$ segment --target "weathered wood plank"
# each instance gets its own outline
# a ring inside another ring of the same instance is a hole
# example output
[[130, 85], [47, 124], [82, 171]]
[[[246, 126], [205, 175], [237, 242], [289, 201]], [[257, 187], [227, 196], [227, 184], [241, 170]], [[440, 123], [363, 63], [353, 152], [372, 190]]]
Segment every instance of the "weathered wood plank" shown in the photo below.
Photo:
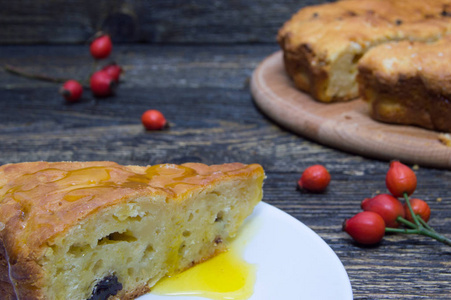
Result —
[[[58, 85], [22, 78], [0, 71], [0, 164], [34, 160], [112, 160], [124, 164], [137, 164], [142, 165], [169, 162], [179, 163], [193, 161], [211, 164], [235, 161], [262, 163], [267, 173], [264, 189], [264, 201], [281, 208], [311, 228], [327, 242], [343, 262], [352, 283], [355, 299], [447, 299], [451, 293], [451, 248], [424, 237], [395, 235], [386, 236], [380, 245], [372, 247], [357, 246], [341, 229], [342, 221], [360, 211], [360, 203], [363, 199], [386, 191], [384, 180], [388, 162], [369, 159], [328, 148], [278, 127], [258, 111], [251, 98], [248, 79], [257, 64], [265, 57], [277, 49], [275, 45], [261, 46], [159, 46], [123, 45], [116, 48], [114, 54], [116, 60], [127, 67], [127, 74], [115, 97], [95, 100], [87, 90], [82, 103], [67, 105], [57, 93]], [[10, 46], [0, 48], [0, 64], [11, 63], [33, 72], [45, 72], [55, 76], [73, 75], [81, 76], [90, 71], [90, 59], [85, 46], [40, 46], [34, 47]], [[418, 178], [418, 186], [414, 196], [428, 201], [432, 210], [431, 225], [444, 235], [451, 236], [451, 171], [420, 167], [415, 170]], [[325, 164], [332, 176], [332, 182], [324, 194], [313, 194], [296, 190], [296, 182], [304, 168], [317, 163]], [[146, 132], [140, 124], [140, 117], [143, 111], [150, 108], [160, 109], [172, 125], [168, 131]]]
[[253, 42], [274, 43], [278, 28], [295, 12], [301, 7], [326, 1], [303, 0], [299, 1], [288, 0], [280, 1], [265, 0], [251, 1], [240, 0], [230, 1], [221, 0], [211, 1], [200, 0], [178, 1], [159, 0], [155, 1], [127, 0], [104, 0], [98, 1], [76, 0], [66, 1], [62, 0], [48, 1], [18, 0], [20, 1], [0, 0], [0, 44], [45, 43], [83, 43], [99, 29], [110, 32], [115, 41], [126, 42], [169, 43], [244, 43]]

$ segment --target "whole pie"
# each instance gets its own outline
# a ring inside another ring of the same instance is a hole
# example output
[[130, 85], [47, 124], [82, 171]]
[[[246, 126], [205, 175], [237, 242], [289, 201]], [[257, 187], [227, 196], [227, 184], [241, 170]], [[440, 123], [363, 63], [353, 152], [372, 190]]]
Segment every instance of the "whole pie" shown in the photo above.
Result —
[[278, 41], [284, 53], [284, 61], [287, 72], [298, 88], [311, 94], [316, 100], [324, 102], [344, 101], [356, 98], [359, 94], [357, 78], [359, 60], [371, 49], [389, 42], [398, 41], [408, 41], [431, 42], [436, 41], [451, 32], [451, 0], [430, 0], [426, 1], [408, 0], [344, 0], [331, 3], [304, 7], [282, 26], [278, 34]]

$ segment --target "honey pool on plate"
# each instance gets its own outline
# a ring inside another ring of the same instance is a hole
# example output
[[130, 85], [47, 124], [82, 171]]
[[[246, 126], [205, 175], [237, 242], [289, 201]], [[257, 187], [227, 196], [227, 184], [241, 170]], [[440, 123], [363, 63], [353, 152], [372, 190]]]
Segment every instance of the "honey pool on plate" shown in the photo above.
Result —
[[170, 277], [164, 278], [153, 287], [151, 294], [166, 296], [196, 296], [216, 300], [230, 299], [233, 300], [245, 300], [250, 298], [253, 294], [256, 277], [257, 266], [246, 262], [243, 257], [246, 243], [256, 231], [257, 226], [257, 222], [245, 222], [242, 227], [237, 236], [230, 245], [228, 251], [220, 254], [181, 273]]

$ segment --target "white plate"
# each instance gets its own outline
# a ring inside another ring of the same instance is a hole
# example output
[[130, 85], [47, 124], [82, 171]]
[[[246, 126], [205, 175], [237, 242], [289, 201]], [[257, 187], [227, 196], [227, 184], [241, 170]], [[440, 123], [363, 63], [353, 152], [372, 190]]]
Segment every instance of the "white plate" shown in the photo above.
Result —
[[[254, 293], [249, 300], [299, 300], [303, 299], [312, 300], [353, 300], [351, 284], [344, 267], [334, 252], [320, 237], [309, 228], [291, 216], [273, 206], [263, 202], [258, 204], [253, 213], [246, 221], [241, 231], [252, 231], [246, 243], [244, 254], [244, 258], [247, 262], [257, 265], [257, 277], [254, 289]], [[139, 298], [139, 300], [204, 300], [206, 299], [194, 296], [163, 296], [148, 294]]]

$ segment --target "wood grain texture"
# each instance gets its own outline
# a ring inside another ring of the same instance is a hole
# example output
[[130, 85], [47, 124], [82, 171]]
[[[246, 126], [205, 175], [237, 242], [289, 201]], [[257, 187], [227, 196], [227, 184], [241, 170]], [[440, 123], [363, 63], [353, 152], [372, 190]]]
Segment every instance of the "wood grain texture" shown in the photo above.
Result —
[[[100, 99], [93, 98], [88, 90], [84, 90], [83, 101], [72, 105], [66, 104], [57, 92], [59, 85], [22, 78], [0, 70], [0, 163], [42, 160], [56, 161], [67, 160], [112, 160], [122, 164], [134, 164], [143, 165], [170, 162], [178, 163], [194, 161], [210, 164], [237, 161], [262, 164], [267, 174], [264, 189], [264, 200], [290, 214], [311, 228], [327, 242], [342, 261], [349, 275], [355, 299], [448, 299], [451, 294], [451, 249], [427, 238], [414, 236], [389, 235], [376, 247], [362, 247], [353, 243], [341, 229], [342, 221], [360, 211], [360, 203], [364, 198], [386, 191], [384, 181], [388, 163], [328, 147], [280, 127], [260, 111], [254, 104], [249, 85], [252, 73], [262, 60], [278, 49], [274, 45], [164, 46], [122, 45], [114, 48], [114, 59], [127, 69], [115, 97]], [[2, 46], [0, 50], [0, 65], [9, 63], [30, 71], [65, 77], [84, 78], [91, 68], [89, 55], [85, 46]], [[418, 186], [414, 196], [427, 200], [432, 210], [431, 225], [444, 235], [451, 236], [451, 171], [432, 168], [420, 167], [415, 169], [418, 179]], [[313, 194], [296, 190], [296, 183], [305, 167], [319, 163], [325, 165], [331, 173], [332, 181], [325, 194]], [[146, 132], [139, 121], [143, 111], [152, 108], [162, 110], [172, 126], [166, 131]]]
[[261, 63], [252, 76], [251, 89], [257, 104], [265, 113], [280, 124], [302, 135], [329, 146], [366, 156], [380, 159], [391, 160], [397, 159], [408, 163], [451, 169], [451, 147], [444, 145], [439, 139], [439, 132], [424, 129], [412, 126], [404, 126], [382, 123], [369, 118], [368, 104], [360, 99], [346, 102], [334, 103], [321, 103], [313, 100], [309, 95], [298, 90], [285, 72], [282, 51], [278, 51], [267, 58]]
[[0, 30], [0, 44], [61, 43], [84, 43], [99, 30], [103, 30], [111, 34], [115, 42], [176, 43], [247, 43], [251, 42], [274, 43], [278, 28], [295, 12], [304, 6], [328, 1], [303, 0], [299, 1], [289, 0], [278, 1], [266, 0], [249, 1], [241, 0], [228, 1], [224, 0], [207, 1], [203, 0], [186, 0], [181, 1], [167, 0], [102, 0], [98, 1], [78, 0], [54, 0], [50, 1], [40, 0], [0, 0], [0, 19], [2, 30]]

